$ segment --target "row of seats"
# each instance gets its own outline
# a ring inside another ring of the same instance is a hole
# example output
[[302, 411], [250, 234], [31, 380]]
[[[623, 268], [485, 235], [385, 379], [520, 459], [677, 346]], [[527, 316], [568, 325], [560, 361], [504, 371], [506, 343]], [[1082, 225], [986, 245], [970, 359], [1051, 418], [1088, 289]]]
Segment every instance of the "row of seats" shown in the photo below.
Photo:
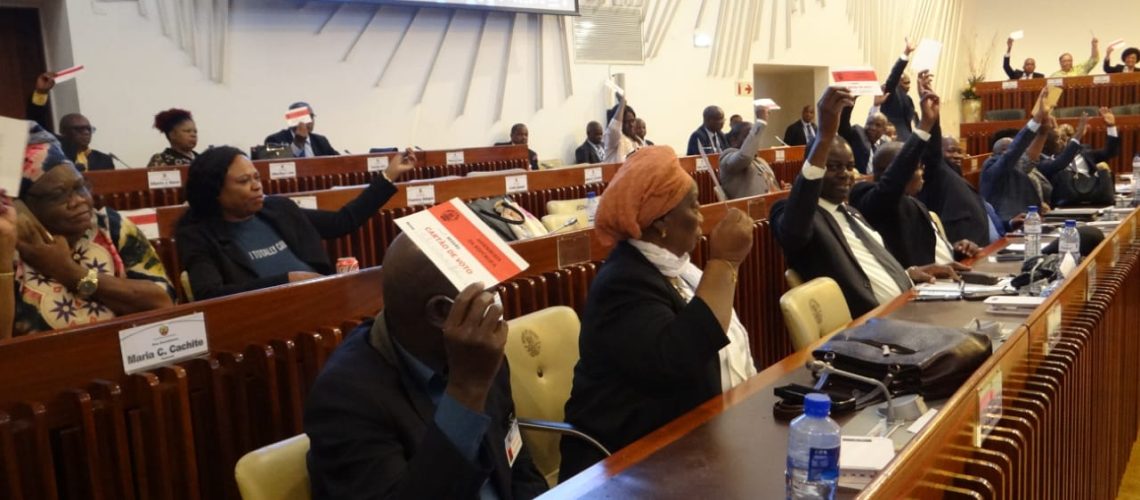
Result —
[[[984, 117], [985, 121], [999, 121], [1024, 120], [1028, 117], [1026, 111], [1022, 109], [999, 109], [986, 111]], [[1075, 106], [1069, 107], [1056, 108], [1053, 115], [1059, 118], [1079, 118], [1083, 114], [1087, 114], [1091, 117], [1095, 117], [1099, 115], [1099, 107], [1095, 106]], [[1126, 105], [1115, 106], [1109, 109], [1114, 115], [1119, 116], [1140, 115], [1140, 104], [1130, 104]]]

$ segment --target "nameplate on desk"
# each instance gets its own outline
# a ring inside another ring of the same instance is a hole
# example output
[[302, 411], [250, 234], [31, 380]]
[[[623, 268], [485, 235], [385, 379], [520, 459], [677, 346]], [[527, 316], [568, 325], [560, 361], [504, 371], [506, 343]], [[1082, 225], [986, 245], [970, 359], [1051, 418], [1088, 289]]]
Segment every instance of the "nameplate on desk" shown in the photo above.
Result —
[[976, 170], [978, 167], [978, 158], [971, 158], [970, 160], [970, 164], [971, 170]]
[[316, 210], [318, 207], [317, 197], [312, 195], [307, 196], [293, 196], [288, 198], [296, 203], [300, 208]]
[[697, 172], [706, 171], [710, 171], [711, 167], [708, 160], [704, 156], [696, 158], [695, 168]]
[[149, 189], [160, 189], [177, 188], [182, 187], [182, 183], [180, 171], [176, 170], [153, 170], [147, 172], [148, 184]]
[[1118, 262], [1119, 258], [1119, 236], [1111, 238], [1111, 254], [1110, 267], [1115, 267]]
[[556, 247], [558, 264], [559, 268], [562, 268], [591, 261], [591, 240], [589, 231], [582, 231], [561, 236], [558, 238]]
[[603, 171], [601, 167], [592, 167], [584, 169], [584, 184], [592, 184], [599, 183], [603, 182]]
[[446, 165], [457, 165], [465, 163], [464, 151], [454, 151], [452, 152], [446, 152]]
[[383, 172], [389, 167], [389, 157], [385, 156], [367, 157], [367, 172]]
[[278, 163], [269, 163], [269, 174], [271, 180], [296, 178], [296, 167], [295, 162], [278, 162]]
[[1095, 260], [1089, 259], [1089, 262], [1086, 268], [1086, 295], [1085, 299], [1087, 303], [1091, 299], [1094, 291], [1097, 278], [1097, 265]]
[[978, 403], [978, 415], [974, 435], [974, 446], [979, 448], [1002, 417], [1002, 373], [999, 368], [993, 372], [987, 380], [980, 384], [976, 391]]
[[125, 374], [132, 374], [209, 353], [204, 313], [198, 312], [120, 331], [119, 336], [123, 366]]
[[768, 219], [768, 210], [766, 198], [759, 198], [757, 199], [749, 200], [747, 204], [747, 214], [754, 220]]
[[1059, 341], [1061, 337], [1060, 331], [1063, 317], [1061, 304], [1053, 304], [1046, 317], [1046, 337], [1044, 347], [1044, 353], [1047, 357]]
[[528, 175], [514, 175], [505, 177], [505, 190], [507, 194], [526, 192], [528, 191]]
[[1018, 88], [1018, 80], [1012, 80], [1008, 81], [1002, 81], [1002, 90], [1014, 90]]
[[1049, 78], [1046, 82], [1046, 86], [1059, 87], [1063, 87], [1063, 78]]
[[775, 149], [774, 152], [774, 161], [777, 162], [783, 162], [785, 159], [785, 150], [783, 149]]
[[434, 184], [416, 186], [410, 185], [405, 186], [407, 197], [407, 206], [431, 205], [435, 205], [435, 199]]
[[1111, 79], [1110, 75], [1097, 75], [1093, 77], [1093, 84], [1106, 84], [1110, 83]]

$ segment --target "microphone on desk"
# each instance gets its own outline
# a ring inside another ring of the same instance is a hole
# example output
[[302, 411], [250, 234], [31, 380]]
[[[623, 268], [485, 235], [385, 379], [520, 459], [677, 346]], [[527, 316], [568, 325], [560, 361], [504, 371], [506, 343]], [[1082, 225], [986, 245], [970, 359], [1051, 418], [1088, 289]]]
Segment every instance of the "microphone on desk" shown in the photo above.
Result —
[[108, 156], [112, 158], [112, 160], [116, 161], [123, 166], [128, 169], [134, 168], [128, 164], [112, 152], [107, 152]]
[[821, 389], [826, 382], [827, 375], [833, 374], [849, 378], [856, 381], [876, 386], [880, 390], [884, 393], [886, 399], [887, 419], [888, 426], [896, 422], [895, 411], [890, 390], [881, 381], [836, 368], [826, 361], [812, 359], [806, 363], [806, 367], [811, 371], [821, 377], [816, 385], [816, 389]]
[[787, 147], [789, 147], [787, 143], [782, 140], [778, 135], [774, 135], [773, 137], [775, 138], [777, 142], [779, 142], [782, 146]]
[[548, 234], [552, 234], [563, 230], [569, 227], [571, 227], [577, 224], [579, 220], [575, 217], [572, 217], [564, 223], [558, 227], [548, 232]]

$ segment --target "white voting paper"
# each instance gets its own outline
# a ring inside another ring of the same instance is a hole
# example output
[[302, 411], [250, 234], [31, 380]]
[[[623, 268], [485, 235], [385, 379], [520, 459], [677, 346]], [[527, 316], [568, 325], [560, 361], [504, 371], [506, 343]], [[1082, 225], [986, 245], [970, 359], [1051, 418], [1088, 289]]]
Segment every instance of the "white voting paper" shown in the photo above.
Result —
[[611, 79], [607, 79], [606, 84], [607, 87], [620, 96], [624, 96], [624, 90], [620, 87]]
[[1024, 38], [1024, 31], [1022, 30], [1016, 30], [1018, 31], [1014, 31], [1009, 34], [1009, 38], [1013, 39], [1014, 40], [1019, 40], [1023, 38]]
[[942, 46], [940, 42], [929, 39], [922, 39], [912, 57], [911, 65], [916, 73], [928, 70], [933, 70], [937, 65]]
[[1124, 44], [1126, 40], [1122, 39], [1116, 39], [1107, 46], [1109, 48], [1114, 48]]
[[24, 155], [27, 146], [28, 136], [28, 121], [20, 120], [0, 116], [0, 189], [4, 189], [11, 198], [18, 195], [22, 174]]
[[769, 110], [781, 110], [780, 106], [773, 100], [769, 98], [762, 98], [754, 101], [754, 106], [760, 106], [765, 108]]
[[881, 85], [878, 80], [873, 69], [869, 67], [850, 67], [837, 69], [832, 71], [832, 76], [836, 85], [848, 88], [853, 96], [875, 96], [882, 95]]
[[448, 279], [457, 290], [462, 290], [471, 284], [478, 282], [489, 288], [525, 270], [530, 265], [499, 237], [473, 212], [457, 197], [446, 202], [396, 220], [397, 225]]

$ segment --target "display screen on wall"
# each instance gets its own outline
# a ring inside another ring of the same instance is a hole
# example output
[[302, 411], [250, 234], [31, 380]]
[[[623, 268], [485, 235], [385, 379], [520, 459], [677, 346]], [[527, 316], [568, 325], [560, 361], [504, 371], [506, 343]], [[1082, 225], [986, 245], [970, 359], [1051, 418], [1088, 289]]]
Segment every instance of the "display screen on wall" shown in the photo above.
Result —
[[353, 2], [448, 8], [458, 8], [492, 10], [569, 15], [578, 15], [578, 0], [345, 0]]

